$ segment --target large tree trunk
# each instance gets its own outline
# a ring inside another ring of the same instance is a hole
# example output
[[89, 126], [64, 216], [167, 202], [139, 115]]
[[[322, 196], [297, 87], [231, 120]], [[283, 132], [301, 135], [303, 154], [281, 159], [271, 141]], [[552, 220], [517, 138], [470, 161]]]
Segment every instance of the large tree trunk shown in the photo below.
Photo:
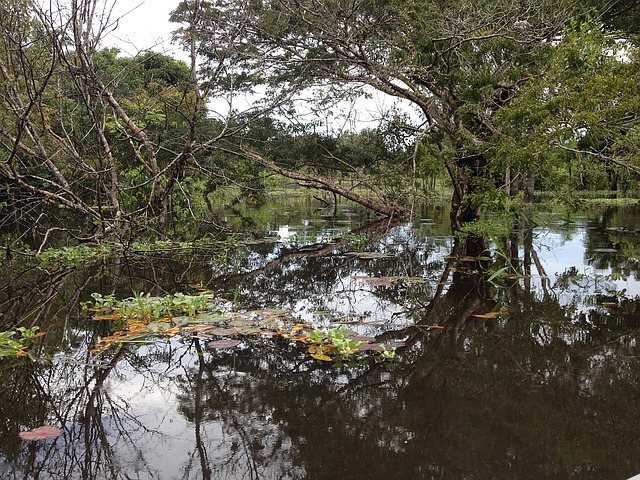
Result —
[[464, 224], [478, 220], [480, 216], [480, 206], [473, 203], [471, 197], [477, 187], [474, 181], [486, 177], [488, 170], [488, 164], [483, 155], [476, 155], [457, 159], [455, 167], [452, 165], [446, 165], [454, 186], [450, 215], [452, 228], [455, 231], [460, 230]]
[[534, 204], [535, 184], [535, 174], [531, 169], [527, 169], [526, 174], [524, 193], [524, 199], [527, 204]]

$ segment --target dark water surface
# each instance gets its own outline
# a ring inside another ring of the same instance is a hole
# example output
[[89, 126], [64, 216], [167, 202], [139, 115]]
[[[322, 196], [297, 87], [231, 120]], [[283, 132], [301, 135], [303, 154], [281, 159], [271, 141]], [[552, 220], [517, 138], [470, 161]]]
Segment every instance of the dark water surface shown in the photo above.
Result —
[[[591, 210], [567, 225], [555, 216], [540, 216], [537, 227], [482, 245], [454, 241], [448, 234], [446, 207], [426, 209], [413, 224], [370, 226], [362, 216], [343, 207], [335, 215], [308, 202], [279, 204], [262, 211], [254, 229], [277, 239], [251, 243], [228, 269], [203, 252], [171, 257], [164, 255], [72, 269], [4, 268], [0, 296], [2, 330], [18, 323], [41, 326], [47, 332], [37, 353], [53, 360], [0, 359], [0, 479], [622, 479], [640, 473], [640, 323], [639, 296], [640, 222], [634, 208]], [[79, 305], [95, 291], [124, 298], [142, 290], [156, 295], [194, 291], [196, 284], [214, 291], [221, 297], [232, 299], [243, 309], [278, 308], [288, 311], [293, 320], [327, 328], [342, 324], [383, 341], [404, 340], [393, 363], [369, 361], [351, 368], [318, 363], [300, 346], [281, 338], [249, 336], [233, 350], [212, 350], [206, 340], [181, 335], [147, 344], [131, 344], [96, 355], [88, 353], [97, 338], [113, 331], [110, 322], [95, 322], [83, 316]], [[55, 439], [26, 442], [17, 433], [42, 425], [58, 426], [64, 433]], [[368, 260], [347, 253], [357, 249], [385, 254]], [[355, 229], [345, 242], [325, 243]], [[471, 315], [496, 311], [502, 314], [488, 319]]]

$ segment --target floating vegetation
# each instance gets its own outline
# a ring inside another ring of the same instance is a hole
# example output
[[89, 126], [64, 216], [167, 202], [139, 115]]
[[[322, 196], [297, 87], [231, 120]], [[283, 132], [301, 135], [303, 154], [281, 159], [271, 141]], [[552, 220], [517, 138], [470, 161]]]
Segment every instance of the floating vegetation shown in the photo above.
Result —
[[231, 236], [223, 240], [206, 237], [188, 242], [183, 241], [161, 240], [150, 242], [116, 243], [103, 243], [91, 246], [83, 245], [48, 249], [36, 252], [26, 252], [38, 259], [44, 267], [71, 266], [78, 266], [87, 265], [106, 260], [124, 256], [132, 257], [165, 254], [193, 253], [197, 251], [208, 252], [213, 252], [222, 259], [245, 246], [236, 238]]
[[307, 323], [297, 323], [286, 310], [276, 308], [238, 312], [225, 311], [228, 302], [217, 298], [211, 292], [203, 292], [197, 295], [178, 293], [161, 297], [154, 297], [149, 294], [139, 293], [120, 301], [111, 295], [92, 294], [93, 301], [81, 304], [84, 310], [91, 313], [94, 321], [113, 321], [114, 333], [101, 338], [90, 352], [98, 355], [113, 346], [131, 343], [147, 343], [153, 341], [153, 337], [169, 337], [177, 335], [208, 341], [209, 348], [223, 350], [235, 348], [242, 343], [240, 337], [248, 340], [252, 337], [280, 337], [292, 342], [309, 345], [307, 351], [313, 359], [323, 362], [334, 361], [338, 364], [367, 356], [372, 353], [382, 360], [393, 360], [397, 347], [404, 346], [402, 342], [387, 344], [377, 342], [375, 338], [361, 336], [344, 326], [325, 330], [315, 329]]
[[45, 332], [39, 332], [39, 327], [36, 326], [28, 328], [24, 327], [19, 327], [13, 330], [0, 332], [0, 357], [25, 357], [29, 355], [28, 350], [34, 343], [36, 338], [46, 335]]

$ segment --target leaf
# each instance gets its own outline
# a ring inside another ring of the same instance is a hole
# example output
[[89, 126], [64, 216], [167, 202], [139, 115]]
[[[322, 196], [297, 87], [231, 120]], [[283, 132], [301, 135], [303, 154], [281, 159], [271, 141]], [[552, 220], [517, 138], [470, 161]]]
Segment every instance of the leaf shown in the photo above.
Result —
[[256, 321], [252, 319], [242, 318], [238, 318], [231, 321], [229, 325], [236, 327], [251, 327], [255, 326]]
[[363, 351], [382, 351], [383, 349], [379, 343], [365, 343], [357, 346], [358, 350], [362, 352]]
[[616, 302], [602, 302], [600, 305], [604, 307], [611, 308], [616, 308], [620, 305]]
[[471, 314], [471, 317], [482, 319], [493, 319], [497, 318], [500, 314], [495, 312], [488, 312], [490, 313], [482, 314]]
[[[234, 335], [238, 333], [236, 328], [228, 328], [216, 327], [208, 330], [205, 332], [212, 335], [225, 336]], [[200, 332], [202, 330], [196, 329], [193, 330]]]
[[114, 313], [110, 314], [96, 315], [92, 317], [92, 320], [99, 321], [118, 320], [122, 318], [122, 315], [118, 313]]
[[333, 360], [328, 356], [324, 354], [319, 353], [315, 353], [310, 355], [316, 360], [325, 361], [329, 361]]
[[292, 337], [288, 340], [295, 341], [306, 343], [309, 341], [309, 336], [305, 335], [301, 335], [303, 336], [298, 336]]
[[166, 322], [150, 322], [147, 327], [149, 332], [157, 333], [159, 332], [163, 332], [171, 328], [170, 324]]
[[199, 313], [193, 317], [185, 316], [179, 316], [172, 318], [176, 325], [201, 324], [205, 324], [220, 323], [228, 321], [229, 317], [222, 315], [218, 313]]
[[228, 339], [229, 340], [221, 340], [215, 341], [208, 343], [209, 348], [220, 349], [233, 348], [239, 345], [241, 342], [236, 340], [232, 340]]
[[258, 328], [254, 326], [245, 326], [243, 327], [236, 327], [236, 330], [238, 334], [243, 335], [257, 335], [263, 332]]
[[56, 427], [50, 426], [42, 426], [32, 430], [19, 433], [20, 438], [24, 440], [33, 441], [54, 438], [62, 434], [62, 430]]
[[375, 337], [359, 335], [355, 335], [357, 336], [353, 336], [349, 339], [355, 342], [363, 342], [368, 343], [375, 342], [376, 338]]

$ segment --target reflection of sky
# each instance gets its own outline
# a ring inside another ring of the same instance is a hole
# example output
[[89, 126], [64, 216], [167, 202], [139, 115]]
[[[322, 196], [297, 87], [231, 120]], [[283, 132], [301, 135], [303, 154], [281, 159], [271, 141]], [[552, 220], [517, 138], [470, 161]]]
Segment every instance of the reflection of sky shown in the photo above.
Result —
[[[597, 294], [625, 291], [628, 296], [640, 295], [640, 283], [632, 278], [611, 280], [612, 269], [596, 269], [589, 263], [585, 253], [589, 225], [585, 219], [581, 217], [576, 225], [539, 228], [534, 231], [534, 246], [552, 287], [559, 276], [574, 268], [581, 280], [565, 291], [557, 291], [561, 304], [565, 305], [579, 297], [583, 300], [592, 299]], [[366, 317], [371, 318], [389, 319], [393, 315], [401, 312], [403, 307], [381, 300], [375, 291], [378, 287], [356, 280], [351, 274], [337, 280], [330, 298], [325, 304], [327, 308], [349, 320]], [[300, 225], [287, 224], [272, 227], [271, 234], [278, 237], [280, 242], [285, 245], [296, 242], [305, 243], [319, 242], [345, 233], [332, 228], [324, 230], [309, 231], [309, 222], [305, 221]], [[406, 226], [394, 228], [391, 233], [381, 240], [385, 252], [402, 255], [403, 243], [416, 240], [407, 233], [411, 230]], [[427, 235], [427, 241], [439, 246], [429, 256], [424, 258], [424, 262], [441, 260], [450, 253], [451, 239], [443, 237], [433, 238]], [[294, 311], [305, 321], [317, 322], [318, 318], [309, 307], [310, 302], [305, 298], [299, 298], [294, 307]], [[534, 283], [540, 287], [540, 275], [533, 264]], [[365, 271], [355, 275], [367, 276]]]
[[590, 295], [609, 293], [609, 290], [626, 291], [626, 295], [632, 297], [640, 295], [640, 284], [631, 276], [627, 279], [611, 279], [612, 270], [610, 268], [604, 269], [597, 269], [590, 265], [586, 253], [588, 225], [583, 222], [569, 232], [563, 231], [557, 231], [546, 229], [536, 229], [534, 236], [534, 247], [538, 253], [541, 262], [552, 285], [557, 276], [573, 267], [577, 268], [577, 273], [585, 275], [589, 280], [580, 283], [583, 298]]

